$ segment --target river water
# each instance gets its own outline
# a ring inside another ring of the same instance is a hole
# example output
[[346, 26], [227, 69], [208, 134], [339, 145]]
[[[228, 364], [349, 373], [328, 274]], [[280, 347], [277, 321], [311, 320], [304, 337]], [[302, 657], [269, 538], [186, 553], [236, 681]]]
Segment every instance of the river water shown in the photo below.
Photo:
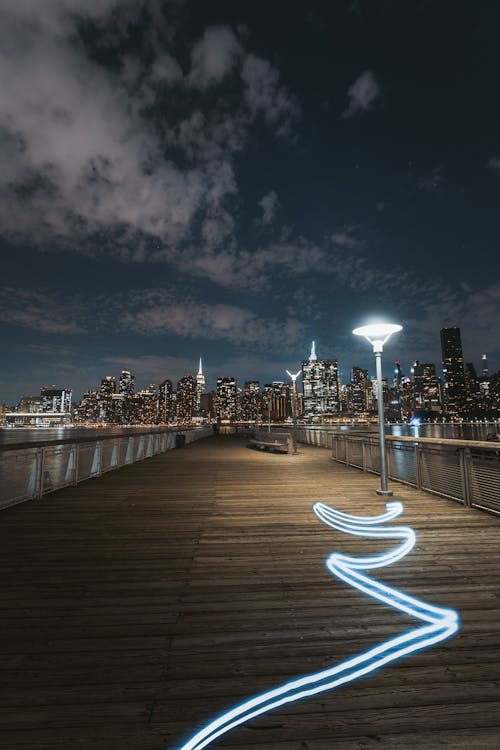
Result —
[[[113, 435], [121, 435], [125, 436], [141, 432], [145, 432], [149, 429], [143, 426], [133, 427], [110, 426], [98, 428], [72, 427], [46, 428], [0, 428], [0, 446], [6, 444], [10, 445], [32, 443], [39, 444], [59, 439], [88, 438], [100, 438]], [[386, 425], [386, 434], [420, 437], [457, 439], [484, 440], [492, 433], [500, 433], [500, 422], [475, 422], [459, 424], [455, 423], [424, 423], [420, 425], [396, 424]], [[319, 429], [325, 429], [333, 431], [363, 431], [378, 432], [377, 424], [368, 425], [344, 425], [340, 427], [332, 425], [314, 425]], [[272, 425], [276, 428], [290, 430], [292, 425]], [[157, 431], [159, 427], [150, 427], [151, 431]]]
[[100, 438], [108, 436], [123, 436], [132, 435], [138, 432], [147, 432], [149, 429], [154, 432], [159, 430], [158, 426], [149, 428], [145, 426], [131, 427], [110, 426], [98, 428], [72, 427], [42, 428], [24, 428], [20, 427], [10, 428], [0, 428], [0, 445], [10, 445], [32, 443], [39, 444], [60, 439], [66, 440], [76, 438]]

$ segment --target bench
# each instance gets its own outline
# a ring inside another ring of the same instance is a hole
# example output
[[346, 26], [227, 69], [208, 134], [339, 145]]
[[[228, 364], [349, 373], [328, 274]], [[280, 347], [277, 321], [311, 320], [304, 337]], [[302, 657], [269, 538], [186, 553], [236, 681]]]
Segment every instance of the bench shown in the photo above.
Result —
[[291, 442], [291, 437], [290, 433], [280, 432], [256, 431], [248, 444], [261, 450], [265, 450], [288, 453]]

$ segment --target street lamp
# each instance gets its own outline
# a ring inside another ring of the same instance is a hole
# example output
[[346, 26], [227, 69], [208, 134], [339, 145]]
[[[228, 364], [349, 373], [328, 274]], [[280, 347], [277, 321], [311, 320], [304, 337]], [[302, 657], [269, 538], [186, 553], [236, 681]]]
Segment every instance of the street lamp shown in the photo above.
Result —
[[297, 450], [297, 392], [296, 379], [301, 374], [301, 370], [297, 371], [297, 373], [293, 374], [290, 371], [286, 370], [286, 372], [292, 381], [292, 396], [291, 400], [292, 406], [293, 432], [293, 454], [296, 455], [298, 451]]
[[372, 344], [376, 362], [377, 393], [379, 428], [381, 472], [381, 489], [376, 491], [378, 495], [389, 496], [393, 495], [392, 491], [388, 490], [387, 481], [387, 472], [385, 446], [385, 437], [384, 414], [382, 383], [382, 374], [381, 357], [384, 345], [388, 340], [392, 334], [402, 330], [402, 326], [398, 324], [377, 323], [360, 327], [353, 330], [353, 335], [363, 336]]

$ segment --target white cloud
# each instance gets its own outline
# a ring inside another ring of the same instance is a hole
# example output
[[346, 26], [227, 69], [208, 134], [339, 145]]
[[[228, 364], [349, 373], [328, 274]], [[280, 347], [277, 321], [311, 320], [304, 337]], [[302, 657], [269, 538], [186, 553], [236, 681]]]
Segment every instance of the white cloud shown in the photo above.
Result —
[[496, 171], [500, 173], [500, 157], [492, 157], [488, 160], [487, 165], [487, 167]]
[[194, 303], [188, 304], [180, 302], [172, 304], [163, 304], [146, 307], [135, 312], [122, 315], [121, 325], [128, 330], [148, 335], [171, 334], [184, 337], [227, 341], [235, 344], [268, 345], [281, 341], [284, 337], [288, 340], [295, 340], [303, 334], [303, 324], [296, 319], [288, 318], [283, 321], [272, 319], [262, 318], [250, 310], [231, 305]]
[[348, 117], [368, 111], [376, 100], [381, 96], [381, 87], [371, 71], [367, 70], [360, 75], [348, 89], [349, 104], [347, 109], [343, 112], [342, 117]]
[[[261, 58], [253, 58], [258, 70], [249, 73], [248, 83], [237, 77], [232, 105], [216, 97], [201, 110], [196, 90], [218, 85], [233, 71], [239, 70], [244, 49], [230, 28], [210, 26], [192, 49], [192, 69], [185, 77], [178, 61], [166, 47], [172, 34], [160, 12], [155, 15], [156, 28], [149, 31], [153, 59], [146, 63], [143, 57], [124, 56], [119, 71], [96, 64], [78, 38], [77, 20], [96, 22], [104, 45], [118, 42], [140, 10], [134, 4], [116, 0], [91, 0], [84, 4], [75, 0], [52, 0], [40, 14], [35, 0], [9, 1], [4, 5], [0, 39], [0, 163], [0, 232], [11, 240], [36, 242], [96, 254], [110, 252], [123, 261], [176, 260], [197, 244], [211, 252], [215, 247], [232, 245], [234, 229], [232, 210], [238, 191], [233, 155], [244, 148], [254, 115], [261, 112], [278, 134], [289, 128], [296, 106], [280, 84], [278, 71]], [[182, 106], [171, 107], [167, 89], [174, 85]], [[153, 120], [146, 114], [153, 106], [160, 115]], [[143, 237], [158, 239], [154, 250]], [[246, 56], [246, 71], [250, 70], [253, 57]], [[157, 6], [152, 2], [147, 5], [151, 14]], [[98, 244], [89, 239], [99, 234]]]
[[10, 323], [35, 330], [42, 334], [46, 333], [58, 335], [71, 334], [80, 334], [85, 332], [85, 324], [83, 320], [85, 316], [85, 308], [79, 300], [67, 298], [63, 301], [58, 299], [51, 292], [42, 290], [36, 291], [20, 288], [2, 287], [0, 291], [0, 317], [3, 323]]
[[261, 220], [263, 225], [270, 225], [274, 219], [279, 205], [278, 194], [273, 190], [263, 196], [258, 204], [262, 209], [263, 212]]
[[248, 289], [255, 291], [268, 289], [274, 273], [278, 270], [283, 278], [295, 277], [313, 272], [329, 272], [326, 264], [327, 256], [324, 248], [306, 240], [303, 236], [292, 240], [282, 240], [270, 243], [252, 252], [229, 245], [225, 248], [216, 250], [208, 250], [201, 253], [194, 248], [189, 252], [184, 253], [181, 262], [181, 267], [195, 275], [201, 276], [225, 287]]
[[284, 87], [279, 85], [279, 71], [266, 60], [249, 53], [245, 58], [241, 73], [242, 78], [246, 85], [245, 100], [252, 116], [262, 115], [267, 122], [274, 127], [277, 135], [290, 135], [292, 122], [299, 116], [300, 111], [297, 101]]
[[170, 85], [180, 82], [183, 78], [182, 70], [179, 64], [175, 58], [167, 52], [163, 51], [155, 60], [152, 66], [151, 73], [151, 77], [154, 82], [166, 83]]
[[353, 249], [359, 248], [362, 244], [362, 242], [352, 235], [352, 230], [348, 228], [347, 230], [336, 232], [331, 235], [331, 240], [334, 245], [341, 247]]
[[[131, 111], [125, 92], [108, 73], [91, 62], [70, 38], [71, 27], [55, 34], [53, 25], [40, 21], [46, 14], [36, 13], [32, 22], [36, 34], [27, 38], [20, 33], [16, 49], [4, 47], [1, 62], [3, 95], [0, 101], [0, 128], [5, 139], [1, 157], [6, 167], [0, 178], [0, 221], [6, 234], [56, 238], [118, 226], [159, 236], [167, 242], [179, 242], [185, 235], [206, 194], [207, 174], [196, 168], [181, 171], [172, 163], [162, 159], [158, 140], [148, 125]], [[15, 34], [19, 19], [8, 15], [3, 32]]]
[[235, 67], [244, 50], [232, 30], [224, 26], [213, 26], [206, 29], [202, 37], [193, 47], [191, 54], [192, 67], [188, 79], [190, 85], [204, 90], [221, 82]]

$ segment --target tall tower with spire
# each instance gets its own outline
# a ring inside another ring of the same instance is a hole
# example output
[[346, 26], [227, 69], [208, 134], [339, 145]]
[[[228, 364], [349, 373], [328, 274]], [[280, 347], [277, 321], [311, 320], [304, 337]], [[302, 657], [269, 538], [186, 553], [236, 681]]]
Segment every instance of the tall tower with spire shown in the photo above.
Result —
[[327, 415], [335, 414], [340, 411], [340, 385], [337, 359], [318, 359], [315, 347], [315, 341], [312, 342], [309, 359], [302, 362], [302, 380], [304, 416], [315, 421], [319, 421]]
[[205, 391], [205, 377], [203, 373], [202, 366], [202, 359], [200, 356], [199, 364], [199, 368], [198, 373], [196, 377], [196, 390], [197, 404], [198, 412], [200, 409], [201, 401], [201, 397]]

